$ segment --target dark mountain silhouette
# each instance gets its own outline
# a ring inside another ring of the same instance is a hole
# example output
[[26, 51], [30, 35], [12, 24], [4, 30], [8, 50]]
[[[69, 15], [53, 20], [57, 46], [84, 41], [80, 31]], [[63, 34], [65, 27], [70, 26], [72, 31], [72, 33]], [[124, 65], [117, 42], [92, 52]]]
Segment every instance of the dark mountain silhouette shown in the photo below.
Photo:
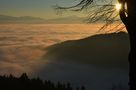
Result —
[[38, 78], [34, 78], [30, 79], [29, 78], [26, 73], [24, 73], [19, 77], [18, 78], [13, 76], [14, 75], [4, 76], [0, 76], [0, 89], [3, 90], [85, 90], [85, 87], [83, 86], [79, 88], [78, 86], [77, 89], [72, 88], [70, 83], [65, 84], [63, 83], [58, 82], [57, 84], [54, 83], [49, 80], [46, 80], [44, 81]]
[[88, 64], [101, 67], [109, 67], [122, 68], [126, 68], [128, 67], [127, 60], [129, 49], [129, 45], [128, 34], [124, 32], [120, 32], [118, 33], [104, 34], [96, 35], [89, 37], [83, 39], [77, 40], [66, 41], [58, 44], [53, 45], [47, 48], [47, 52], [48, 51], [44, 57], [45, 58], [51, 60], [55, 60], [59, 62], [63, 62], [61, 61], [68, 62], [73, 62], [77, 63]]

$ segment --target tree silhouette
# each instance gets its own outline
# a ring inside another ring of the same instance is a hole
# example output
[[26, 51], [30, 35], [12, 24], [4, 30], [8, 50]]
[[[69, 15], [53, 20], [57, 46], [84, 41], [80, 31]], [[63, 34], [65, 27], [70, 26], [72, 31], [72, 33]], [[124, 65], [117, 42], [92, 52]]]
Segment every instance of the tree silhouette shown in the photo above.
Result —
[[[129, 61], [128, 59], [129, 63], [129, 86], [130, 90], [136, 90], [136, 23], [135, 25], [136, 21], [136, 0], [118, 0], [118, 1], [121, 5], [121, 9], [120, 9], [118, 14], [119, 14], [121, 20], [124, 24], [126, 28], [129, 35], [130, 42], [130, 46]], [[61, 10], [65, 9], [63, 10], [69, 9], [73, 11], [80, 11], [88, 9], [88, 8], [92, 10], [89, 14], [90, 17], [88, 21], [91, 22], [95, 22], [101, 20], [105, 21], [106, 23], [104, 27], [101, 28], [103, 28], [108, 25], [112, 23], [114, 23], [115, 18], [117, 18], [117, 14], [113, 13], [116, 11], [113, 8], [114, 5], [111, 5], [114, 3], [112, 2], [117, 0], [82, 0], [77, 4], [77, 5], [69, 7], [61, 7], [57, 6], [56, 9], [61, 9]]]
[[[19, 78], [12, 76], [14, 75], [4, 76], [0, 76], [0, 90], [77, 90], [73, 88], [72, 88], [70, 83], [64, 84], [63, 82], [63, 84], [59, 82], [56, 84], [52, 82], [49, 80], [42, 81], [40, 78], [35, 78], [29, 79], [26, 73], [23, 73]], [[80, 89], [79, 87], [78, 90], [85, 90], [85, 88], [83, 85]]]

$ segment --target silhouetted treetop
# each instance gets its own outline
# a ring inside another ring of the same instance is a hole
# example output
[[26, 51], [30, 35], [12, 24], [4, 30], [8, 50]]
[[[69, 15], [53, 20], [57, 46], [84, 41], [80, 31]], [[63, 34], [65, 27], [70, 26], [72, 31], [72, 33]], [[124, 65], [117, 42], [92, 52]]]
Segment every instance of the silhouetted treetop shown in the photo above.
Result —
[[[23, 73], [19, 78], [15, 77], [14, 76], [10, 74], [9, 76], [0, 76], [0, 90], [74, 90], [71, 85], [70, 83], [64, 84], [63, 82], [63, 84], [59, 82], [56, 84], [52, 82], [49, 80], [42, 81], [40, 78], [35, 78], [29, 79], [26, 73]], [[82, 87], [77, 90], [85, 90], [85, 88], [83, 88], [83, 85]]]

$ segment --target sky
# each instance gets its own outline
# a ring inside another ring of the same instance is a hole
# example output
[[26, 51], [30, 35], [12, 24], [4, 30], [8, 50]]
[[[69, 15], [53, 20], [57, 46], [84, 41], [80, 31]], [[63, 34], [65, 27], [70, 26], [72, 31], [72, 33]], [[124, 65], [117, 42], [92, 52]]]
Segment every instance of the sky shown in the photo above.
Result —
[[[45, 19], [52, 18], [60, 17], [60, 15], [57, 15], [53, 7], [53, 6], [57, 5], [64, 6], [70, 6], [75, 4], [80, 1], [78, 0], [0, 0], [0, 14], [4, 15], [15, 16], [29, 16], [40, 17]], [[70, 14], [71, 13], [66, 13], [62, 16], [68, 16], [73, 15], [76, 13]]]

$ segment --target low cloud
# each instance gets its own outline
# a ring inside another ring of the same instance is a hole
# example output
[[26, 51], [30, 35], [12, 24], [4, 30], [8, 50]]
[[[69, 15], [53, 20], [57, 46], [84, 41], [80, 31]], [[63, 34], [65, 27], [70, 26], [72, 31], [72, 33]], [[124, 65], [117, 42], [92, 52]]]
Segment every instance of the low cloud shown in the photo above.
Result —
[[[128, 44], [127, 34], [124, 34], [124, 33], [118, 37], [118, 34], [111, 38], [108, 38], [108, 42], [107, 43], [106, 39], [101, 39], [104, 37], [94, 38], [92, 41], [91, 37], [86, 38], [85, 37], [92, 35], [95, 31], [97, 25], [96, 25], [90, 30], [91, 26], [87, 25], [64, 25], [28, 25], [22, 24], [24, 25], [19, 25], [13, 24], [15, 25], [0, 25], [0, 74], [9, 74], [11, 73], [18, 76], [19, 75], [25, 72], [29, 74], [31, 77], [35, 77], [39, 76], [43, 79], [49, 79], [55, 81], [65, 81], [65, 82], [69, 81], [76, 86], [80, 85], [84, 85], [88, 87], [88, 90], [92, 89], [93, 90], [97, 88], [98, 90], [101, 88], [101, 90], [105, 90], [105, 88], [114, 84], [119, 84], [116, 82], [120, 82], [124, 85], [127, 85], [127, 80], [128, 70], [123, 68], [116, 68], [116, 66], [113, 67], [109, 69], [107, 68], [98, 67], [98, 66], [104, 64], [102, 63], [96, 63], [90, 64], [93, 63], [89, 61], [90, 56], [91, 57], [90, 53], [95, 51], [96, 52], [92, 54], [99, 54], [102, 58], [101, 54], [103, 49], [98, 53], [98, 48], [94, 47], [96, 46], [100, 48], [103, 46], [105, 48], [110, 52], [109, 55], [113, 55], [113, 52], [115, 52], [119, 50], [117, 48], [121, 47], [120, 51], [114, 54], [116, 56], [121, 56], [125, 54], [127, 58]], [[100, 86], [102, 87], [97, 87], [98, 84], [103, 84]], [[110, 49], [113, 44], [115, 48]], [[98, 55], [95, 55], [95, 57], [99, 58]], [[107, 62], [111, 65], [111, 61]], [[119, 65], [120, 64], [124, 65], [120, 61]], [[123, 39], [116, 39], [118, 38], [122, 38], [123, 36]], [[85, 61], [88, 59], [89, 63]], [[111, 46], [106, 46], [104, 45], [108, 45], [106, 43]], [[80, 39], [84, 37], [86, 39]], [[126, 66], [126, 60], [125, 62], [125, 68]], [[117, 58], [116, 57], [112, 59], [112, 60]], [[85, 53], [84, 54], [85, 51], [89, 51]], [[79, 55], [79, 53], [81, 54], [83, 55]], [[106, 54], [102, 53], [105, 55], [108, 55]], [[108, 58], [110, 57], [112, 56], [108, 56]], [[66, 41], [69, 40], [71, 41]], [[118, 42], [115, 41], [117, 40]], [[114, 41], [116, 42], [111, 42]], [[93, 46], [92, 48], [90, 47]], [[122, 52], [124, 53], [119, 53]]]

